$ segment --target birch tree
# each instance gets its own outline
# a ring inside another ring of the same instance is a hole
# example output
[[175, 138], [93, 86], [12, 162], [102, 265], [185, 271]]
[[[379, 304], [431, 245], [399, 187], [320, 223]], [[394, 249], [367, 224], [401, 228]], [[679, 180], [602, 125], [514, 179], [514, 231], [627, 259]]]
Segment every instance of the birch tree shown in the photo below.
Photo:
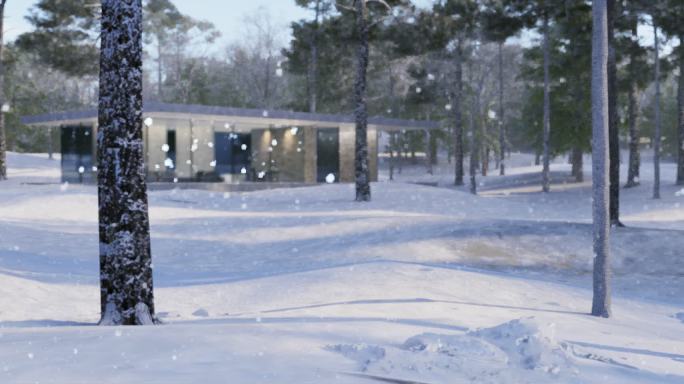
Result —
[[100, 246], [101, 325], [148, 325], [155, 323], [147, 192], [145, 176], [142, 128], [143, 101], [142, 96], [142, 0], [101, 0], [101, 39], [98, 149], [98, 162], [99, 232]]
[[592, 315], [602, 317], [611, 317], [611, 307], [609, 279], [609, 267], [610, 253], [609, 242], [610, 234], [609, 211], [609, 115], [608, 74], [608, 57], [609, 53], [608, 38], [608, 9], [606, 0], [594, 0], [593, 5], [592, 93], [592, 120], [593, 182], [593, 243], [594, 257], [593, 292]]

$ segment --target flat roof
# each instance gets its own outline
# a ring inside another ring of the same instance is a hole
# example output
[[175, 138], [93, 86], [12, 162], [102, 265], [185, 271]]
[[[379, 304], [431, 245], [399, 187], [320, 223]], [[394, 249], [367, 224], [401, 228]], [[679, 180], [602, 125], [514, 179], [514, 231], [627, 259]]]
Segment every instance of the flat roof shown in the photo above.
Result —
[[[216, 120], [239, 124], [239, 123], [289, 126], [306, 125], [313, 125], [321, 127], [334, 126], [341, 124], [354, 124], [354, 115], [312, 113], [272, 110], [238, 108], [197, 105], [171, 104], [155, 102], [144, 102], [144, 115], [149, 117], [170, 118], [192, 118], [200, 120]], [[21, 122], [26, 125], [50, 127], [88, 122], [93, 123], [97, 121], [98, 115], [97, 107], [87, 109], [52, 113], [22, 117]], [[440, 124], [434, 121], [397, 119], [381, 117], [369, 117], [368, 124], [383, 130], [422, 129], [435, 129], [440, 128]]]

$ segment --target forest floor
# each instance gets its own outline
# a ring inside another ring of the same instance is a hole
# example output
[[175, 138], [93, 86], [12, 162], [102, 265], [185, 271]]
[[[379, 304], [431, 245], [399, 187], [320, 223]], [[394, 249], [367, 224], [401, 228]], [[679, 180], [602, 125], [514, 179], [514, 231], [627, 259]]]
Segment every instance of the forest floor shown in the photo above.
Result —
[[673, 184], [674, 166], [663, 164], [662, 200], [651, 200], [650, 165], [644, 164], [642, 187], [622, 191], [622, 218], [627, 227], [613, 230], [613, 319], [591, 318], [591, 191], [588, 183], [569, 183], [566, 164], [555, 163], [553, 193], [542, 195], [536, 185], [537, 169], [521, 154], [511, 163], [510, 176], [480, 178], [480, 197], [450, 187], [449, 165], [436, 167], [436, 175], [425, 175], [422, 166], [405, 167], [397, 181], [373, 183], [373, 201], [366, 204], [353, 203], [353, 185], [333, 185], [232, 194], [185, 190], [151, 192], [150, 209], [157, 314], [165, 324], [157, 327], [99, 327], [97, 198], [95, 186], [60, 185], [58, 163], [40, 155], [9, 154], [10, 181], [0, 183], [0, 383], [369, 383], [375, 382], [420, 383], [683, 383], [684, 371], [684, 198]]

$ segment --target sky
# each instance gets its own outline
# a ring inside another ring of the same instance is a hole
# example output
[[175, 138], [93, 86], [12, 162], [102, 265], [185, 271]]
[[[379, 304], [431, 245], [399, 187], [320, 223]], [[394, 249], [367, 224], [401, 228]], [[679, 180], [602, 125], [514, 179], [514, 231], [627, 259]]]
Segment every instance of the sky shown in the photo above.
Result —
[[[242, 23], [245, 16], [253, 13], [260, 7], [266, 7], [273, 18], [280, 17], [277, 23], [286, 31], [292, 21], [311, 16], [307, 10], [297, 7], [294, 0], [173, 0], [177, 7], [184, 13], [192, 17], [213, 22], [222, 33], [222, 41], [231, 42], [241, 38], [243, 34], [241, 30]], [[24, 19], [31, 7], [38, 0], [8, 0], [6, 7], [5, 32], [7, 41], [14, 40], [18, 35], [31, 29], [30, 25]], [[415, 4], [429, 4], [433, 0], [416, 0]]]
[[[222, 39], [227, 42], [236, 40], [242, 36], [241, 29], [242, 22], [245, 16], [256, 11], [260, 7], [266, 7], [274, 18], [278, 15], [281, 19], [277, 21], [285, 30], [292, 21], [307, 17], [307, 11], [296, 6], [292, 0], [174, 0], [175, 5], [183, 12], [195, 18], [211, 21], [220, 29], [223, 35]], [[8, 41], [15, 39], [18, 35], [31, 29], [30, 25], [24, 19], [31, 7], [38, 0], [9, 0], [6, 6], [5, 33]]]

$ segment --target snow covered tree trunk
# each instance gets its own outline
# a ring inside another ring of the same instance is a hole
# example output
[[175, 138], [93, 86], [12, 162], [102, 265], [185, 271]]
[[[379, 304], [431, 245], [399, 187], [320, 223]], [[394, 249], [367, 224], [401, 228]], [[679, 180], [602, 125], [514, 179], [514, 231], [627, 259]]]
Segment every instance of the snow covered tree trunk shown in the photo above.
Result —
[[365, 1], [355, 1], [356, 13], [356, 24], [359, 43], [357, 55], [357, 67], [356, 80], [354, 89], [355, 105], [355, 119], [356, 127], [355, 132], [356, 136], [355, 141], [355, 170], [356, 192], [356, 201], [365, 202], [371, 200], [370, 178], [368, 152], [367, 131], [367, 104], [366, 100], [367, 78], [367, 70], [369, 59], [369, 30], [368, 11]]
[[684, 44], [684, 35], [679, 36], [680, 45], [678, 54], [679, 64], [678, 93], [678, 98], [677, 102], [678, 106], [678, 140], [677, 181], [677, 185], [684, 185]]
[[610, 256], [609, 187], [609, 100], [608, 57], [609, 53], [608, 40], [608, 14], [606, 0], [593, 0], [593, 40], [592, 63], [592, 124], [593, 138], [592, 142], [593, 160], [593, 243], [594, 257], [592, 316], [610, 317], [611, 311], [609, 265]]
[[499, 129], [499, 148], [500, 152], [499, 157], [499, 172], [501, 176], [505, 175], [506, 142], [506, 134], [504, 116], [505, 109], [504, 106], [504, 91], [503, 48], [504, 43], [500, 42], [498, 47], [499, 71], [499, 115], [498, 119]]
[[145, 325], [154, 323], [154, 309], [147, 192], [145, 177], [142, 126], [143, 101], [142, 96], [142, 0], [102, 0], [100, 77], [98, 151], [99, 234], [100, 245], [101, 325]]
[[609, 202], [610, 210], [610, 222], [612, 226], [623, 226], [619, 219], [620, 203], [619, 199], [620, 193], [620, 169], [619, 122], [617, 100], [618, 96], [617, 91], [617, 71], [614, 29], [615, 8], [616, 4], [615, 0], [607, 0], [608, 18], [608, 82], [609, 104], [609, 148], [610, 198]]
[[550, 107], [550, 54], [549, 17], [545, 13], [543, 20], [543, 56], [544, 78], [544, 90], [543, 113], [543, 160], [542, 183], [542, 190], [546, 193], [550, 191], [550, 116], [551, 112]]
[[463, 90], [462, 49], [462, 40], [460, 37], [457, 43], [455, 63], [456, 70], [455, 79], [455, 87], [453, 97], [453, 103], [452, 107], [454, 114], [454, 121], [453, 138], [454, 142], [453, 147], [455, 174], [455, 178], [454, 185], [459, 186], [464, 185], [464, 149], [462, 111], [461, 103]]
[[[639, 150], [640, 132], [637, 122], [637, 111], [638, 107], [637, 102], [636, 63], [637, 59], [636, 54], [632, 48], [628, 70], [629, 74], [628, 109], [629, 141], [629, 153], [628, 176], [627, 182], [625, 186], [627, 188], [634, 187], [639, 185], [640, 167], [640, 154]], [[638, 39], [637, 25], [636, 20], [632, 26], [632, 39]]]
[[[3, 58], [4, 38], [3, 34], [4, 22], [4, 12], [6, 0], [1, 0], [0, 3], [0, 106], [4, 105], [5, 101], [4, 88], [4, 69]], [[0, 181], [7, 179], [7, 164], [6, 155], [7, 149], [5, 127], [5, 123], [4, 112], [0, 112]]]
[[655, 49], [654, 53], [655, 57], [655, 87], [656, 91], [655, 96], [655, 104], [654, 108], [655, 118], [655, 131], [653, 143], [654, 155], [654, 180], [653, 199], [660, 199], [660, 159], [661, 137], [661, 124], [660, 101], [661, 96], [660, 85], [660, 68], [658, 27], [654, 21], [654, 38]]

